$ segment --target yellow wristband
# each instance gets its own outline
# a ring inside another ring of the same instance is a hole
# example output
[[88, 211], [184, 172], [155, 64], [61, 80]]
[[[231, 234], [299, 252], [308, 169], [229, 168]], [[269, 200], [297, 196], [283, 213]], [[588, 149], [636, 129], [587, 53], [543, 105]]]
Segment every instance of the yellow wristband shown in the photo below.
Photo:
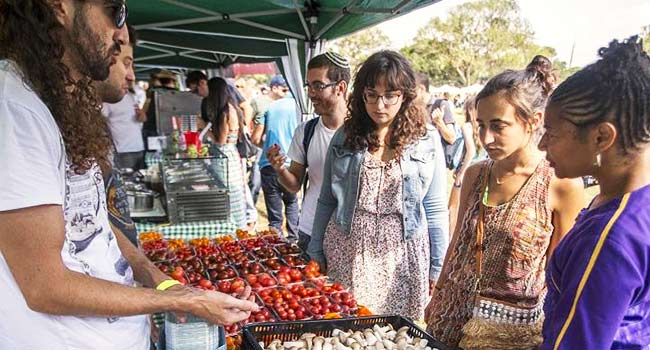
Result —
[[176, 285], [180, 285], [182, 284], [178, 281], [174, 279], [169, 279], [161, 282], [156, 288], [156, 290], [163, 291], [164, 291]]

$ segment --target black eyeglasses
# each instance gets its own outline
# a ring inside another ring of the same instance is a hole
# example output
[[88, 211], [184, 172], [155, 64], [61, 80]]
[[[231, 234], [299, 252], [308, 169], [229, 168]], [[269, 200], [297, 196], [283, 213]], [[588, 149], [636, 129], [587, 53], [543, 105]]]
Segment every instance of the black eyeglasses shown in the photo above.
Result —
[[308, 89], [315, 91], [321, 92], [325, 90], [326, 88], [334, 86], [338, 84], [338, 82], [325, 83], [319, 82], [315, 82], [311, 83], [304, 83], [306, 84], [304, 86]]
[[126, 5], [123, 1], [117, 0], [111, 0], [106, 6], [113, 9], [113, 18], [115, 22], [116, 28], [120, 29], [125, 25], [128, 15], [128, 10]]
[[363, 100], [368, 104], [378, 104], [380, 99], [381, 99], [385, 106], [390, 106], [394, 105], [398, 103], [401, 96], [401, 94], [389, 93], [384, 94], [386, 95], [379, 95], [375, 92], [369, 91], [363, 92]]

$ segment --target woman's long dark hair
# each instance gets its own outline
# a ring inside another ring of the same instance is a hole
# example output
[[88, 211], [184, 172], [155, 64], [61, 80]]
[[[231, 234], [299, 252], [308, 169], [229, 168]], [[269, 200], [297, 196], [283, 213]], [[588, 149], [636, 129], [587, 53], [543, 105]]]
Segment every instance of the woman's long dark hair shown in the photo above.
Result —
[[202, 119], [206, 122], [212, 122], [213, 135], [221, 135], [223, 129], [227, 124], [227, 117], [230, 105], [237, 107], [235, 102], [229, 91], [227, 82], [223, 78], [215, 77], [208, 81], [209, 94], [202, 102]]
[[85, 77], [77, 81], [72, 80], [69, 69], [62, 63], [67, 32], [57, 19], [53, 9], [46, 0], [0, 0], [0, 59], [8, 59], [14, 61], [20, 68], [24, 82], [41, 98], [52, 114], [61, 132], [65, 145], [67, 155], [77, 173], [82, 173], [89, 170], [95, 160], [105, 170], [111, 168], [108, 156], [111, 146], [110, 135], [106, 120], [101, 114], [98, 98], [89, 78]]
[[353, 92], [348, 104], [349, 114], [345, 122], [346, 139], [345, 146], [353, 150], [360, 150], [367, 149], [372, 152], [379, 148], [380, 142], [376, 133], [376, 124], [367, 113], [364, 98], [364, 91], [366, 87], [374, 87], [381, 79], [385, 79], [389, 90], [402, 92], [403, 100], [400, 110], [391, 124], [389, 133], [390, 141], [389, 146], [399, 154], [409, 145], [414, 143], [426, 134], [425, 111], [414, 101], [416, 97], [416, 82], [414, 72], [406, 58], [396, 52], [387, 50], [377, 52], [369, 57], [360, 68], [354, 80]]

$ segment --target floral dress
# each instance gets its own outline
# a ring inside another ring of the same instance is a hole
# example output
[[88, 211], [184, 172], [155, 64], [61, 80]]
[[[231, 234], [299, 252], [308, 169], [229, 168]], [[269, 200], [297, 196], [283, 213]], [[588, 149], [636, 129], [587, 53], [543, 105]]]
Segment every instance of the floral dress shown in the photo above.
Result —
[[426, 225], [412, 239], [405, 241], [404, 236], [402, 191], [403, 187], [402, 174], [398, 158], [384, 163], [366, 152], [360, 175], [360, 188], [350, 233], [341, 232], [332, 220], [328, 225], [324, 239], [324, 250], [328, 265], [328, 275], [350, 287], [359, 304], [366, 306], [375, 314], [394, 314], [406, 316], [415, 319], [422, 319], [428, 296], [429, 268], [429, 242]]

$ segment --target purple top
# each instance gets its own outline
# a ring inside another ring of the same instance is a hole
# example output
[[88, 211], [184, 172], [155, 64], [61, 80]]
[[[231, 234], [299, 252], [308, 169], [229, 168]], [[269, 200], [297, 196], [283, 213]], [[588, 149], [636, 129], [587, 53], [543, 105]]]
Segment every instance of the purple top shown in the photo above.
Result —
[[564, 350], [585, 349], [594, 350], [617, 349], [650, 349], [650, 239], [650, 186], [646, 186], [593, 210], [583, 210], [572, 229], [562, 240], [553, 254], [547, 269], [548, 292], [544, 309], [546, 315], [543, 332], [544, 340], [542, 350]]

